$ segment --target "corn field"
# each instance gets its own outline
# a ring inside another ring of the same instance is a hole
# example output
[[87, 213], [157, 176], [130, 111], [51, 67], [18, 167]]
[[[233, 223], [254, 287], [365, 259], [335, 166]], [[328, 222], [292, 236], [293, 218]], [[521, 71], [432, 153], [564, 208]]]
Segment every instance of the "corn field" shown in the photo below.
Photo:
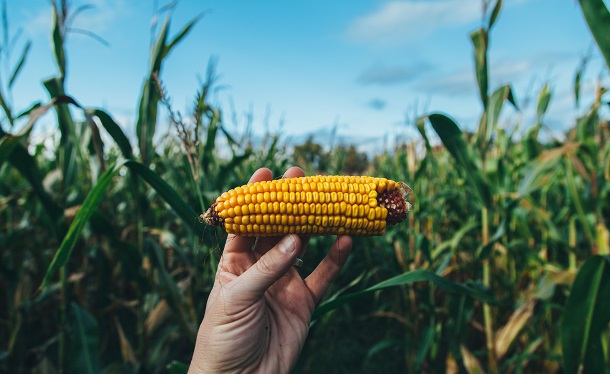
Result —
[[[420, 139], [400, 143], [369, 158], [359, 158], [353, 147], [342, 146], [318, 152], [315, 147], [290, 147], [282, 134], [268, 133], [256, 147], [247, 134], [230, 133], [222, 109], [209, 103], [214, 81], [213, 67], [194, 97], [191, 113], [183, 116], [172, 108], [162, 85], [162, 66], [174, 48], [180, 48], [200, 19], [194, 19], [172, 36], [168, 18], [157, 33], [137, 108], [135, 135], [126, 134], [107, 111], [83, 106], [65, 88], [66, 71], [65, 33], [68, 8], [53, 2], [52, 49], [58, 75], [42, 81], [50, 99], [27, 108], [13, 108], [7, 98], [27, 57], [29, 46], [21, 46], [19, 58], [0, 89], [0, 373], [31, 373], [182, 373], [186, 371], [226, 236], [223, 230], [207, 226], [198, 218], [222, 192], [245, 183], [254, 171], [264, 165], [280, 176], [291, 164], [301, 166], [307, 175], [357, 173], [407, 182], [413, 190], [408, 220], [377, 237], [355, 238], [353, 254], [314, 313], [309, 335], [294, 372], [565, 373], [610, 373], [610, 127], [607, 89], [600, 78], [592, 101], [561, 140], [541, 141], [546, 111], [554, 96], [548, 84], [537, 95], [535, 123], [520, 123], [520, 116], [499, 121], [503, 107], [521, 108], [511, 85], [489, 87], [488, 48], [503, 1], [491, 1], [484, 27], [472, 32], [473, 66], [482, 107], [478, 129], [468, 133], [446, 113], [429, 113], [406, 124], [419, 130]], [[610, 67], [610, 13], [602, 0], [579, 0], [579, 4], [606, 65]], [[32, 142], [30, 136], [43, 114], [54, 115], [59, 134], [54, 145]], [[313, 237], [309, 243], [302, 272], [305, 276], [322, 260], [334, 237]], [[576, 100], [582, 95], [580, 78], [587, 66], [584, 62], [577, 70], [574, 88]], [[174, 131], [158, 137], [158, 124], [167, 120]]]

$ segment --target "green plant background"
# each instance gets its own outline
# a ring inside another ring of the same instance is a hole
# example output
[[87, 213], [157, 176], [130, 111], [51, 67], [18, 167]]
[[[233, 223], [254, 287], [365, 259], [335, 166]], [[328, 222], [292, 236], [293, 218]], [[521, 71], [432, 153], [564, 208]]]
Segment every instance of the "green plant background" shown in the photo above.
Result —
[[[488, 3], [485, 26], [472, 33], [474, 69], [483, 110], [477, 130], [467, 133], [446, 113], [430, 113], [412, 122], [422, 137], [374, 155], [362, 154], [355, 146], [335, 146], [328, 151], [311, 139], [290, 148], [281, 134], [268, 133], [255, 148], [250, 133], [233, 134], [224, 126], [222, 109], [211, 105], [207, 97], [214, 84], [213, 63], [186, 119], [173, 110], [163, 89], [161, 72], [164, 61], [200, 20], [194, 19], [171, 36], [168, 18], [157, 34], [137, 112], [136, 141], [132, 142], [106, 111], [84, 107], [65, 90], [66, 58], [63, 43], [69, 9], [53, 3], [52, 47], [59, 74], [43, 82], [52, 100], [25, 109], [12, 107], [6, 98], [28, 58], [29, 43], [18, 48], [19, 59], [0, 88], [0, 104], [3, 114], [0, 131], [0, 372], [122, 372], [186, 372], [226, 234], [203, 225], [198, 217], [220, 192], [244, 183], [258, 167], [267, 166], [278, 176], [290, 165], [301, 165], [308, 174], [369, 174], [407, 182], [415, 191], [408, 221], [375, 238], [355, 238], [353, 254], [315, 312], [307, 342], [294, 372], [567, 372], [610, 373], [610, 248], [610, 122], [603, 115], [608, 98], [601, 79], [594, 92], [595, 100], [560, 141], [538, 141], [553, 92], [547, 83], [538, 94], [536, 121], [523, 132], [513, 130], [525, 126], [516, 115], [507, 126], [498, 122], [503, 106], [520, 107], [510, 85], [490, 87], [487, 66], [488, 44], [503, 1]], [[606, 64], [610, 65], [610, 13], [602, 0], [580, 0], [579, 4]], [[29, 142], [39, 117], [54, 111], [60, 136], [53, 147]], [[317, 237], [310, 240], [303, 270], [305, 276], [322, 259], [333, 238]], [[155, 136], [161, 106], [168, 113], [173, 135]], [[578, 106], [586, 60], [577, 69], [573, 88]], [[18, 132], [11, 132], [18, 121], [26, 123]], [[83, 121], [73, 118], [74, 110], [82, 114]], [[441, 143], [430, 143], [433, 134]]]

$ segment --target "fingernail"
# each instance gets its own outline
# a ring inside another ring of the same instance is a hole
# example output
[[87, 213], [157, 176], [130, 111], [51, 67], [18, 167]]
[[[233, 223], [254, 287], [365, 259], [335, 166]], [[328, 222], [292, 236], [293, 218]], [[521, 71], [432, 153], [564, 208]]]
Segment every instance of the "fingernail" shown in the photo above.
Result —
[[278, 249], [283, 253], [287, 255], [288, 255], [294, 252], [296, 248], [296, 241], [294, 237], [294, 235], [288, 235], [281, 240], [278, 245]]

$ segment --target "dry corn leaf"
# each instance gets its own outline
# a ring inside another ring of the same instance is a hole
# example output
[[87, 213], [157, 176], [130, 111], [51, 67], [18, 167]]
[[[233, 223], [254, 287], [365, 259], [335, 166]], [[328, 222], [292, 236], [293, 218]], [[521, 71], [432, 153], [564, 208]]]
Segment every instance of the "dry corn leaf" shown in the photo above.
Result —
[[460, 348], [463, 359], [464, 365], [469, 374], [484, 374], [485, 372], [477, 358], [462, 344]]
[[459, 367], [456, 361], [453, 356], [454, 355], [449, 354], [447, 357], [446, 362], [446, 369], [445, 374], [458, 374], [459, 372]]
[[165, 300], [161, 300], [154, 308], [149, 314], [145, 322], [146, 331], [148, 336], [151, 336], [161, 324], [169, 315], [169, 308], [167, 303]]
[[114, 322], [119, 336], [121, 351], [122, 356], [123, 360], [135, 365], [137, 364], [137, 360], [133, 349], [130, 342], [125, 335], [121, 325], [118, 319], [114, 317]]
[[495, 340], [496, 356], [500, 359], [506, 354], [511, 344], [532, 316], [536, 302], [535, 300], [530, 300], [517, 309], [511, 316], [509, 320], [498, 332]]

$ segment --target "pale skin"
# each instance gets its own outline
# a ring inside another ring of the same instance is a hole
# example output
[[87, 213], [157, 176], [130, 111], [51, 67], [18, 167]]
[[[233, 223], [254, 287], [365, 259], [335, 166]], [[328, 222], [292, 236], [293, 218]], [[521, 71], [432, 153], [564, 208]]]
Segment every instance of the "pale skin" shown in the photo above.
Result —
[[[229, 235], [218, 268], [214, 285], [209, 296], [204, 318], [199, 330], [189, 373], [287, 373], [294, 367], [306, 339], [313, 310], [334, 278], [338, 275], [351, 250], [352, 242], [350, 236], [338, 236], [325, 257], [311, 274], [303, 280], [294, 265], [296, 257], [303, 257], [307, 239], [291, 234], [282, 238], [272, 237], [249, 238]], [[250, 182], [254, 182], [273, 179], [270, 169], [261, 168], [252, 175]], [[298, 167], [291, 167], [283, 177], [304, 177], [304, 172]]]

